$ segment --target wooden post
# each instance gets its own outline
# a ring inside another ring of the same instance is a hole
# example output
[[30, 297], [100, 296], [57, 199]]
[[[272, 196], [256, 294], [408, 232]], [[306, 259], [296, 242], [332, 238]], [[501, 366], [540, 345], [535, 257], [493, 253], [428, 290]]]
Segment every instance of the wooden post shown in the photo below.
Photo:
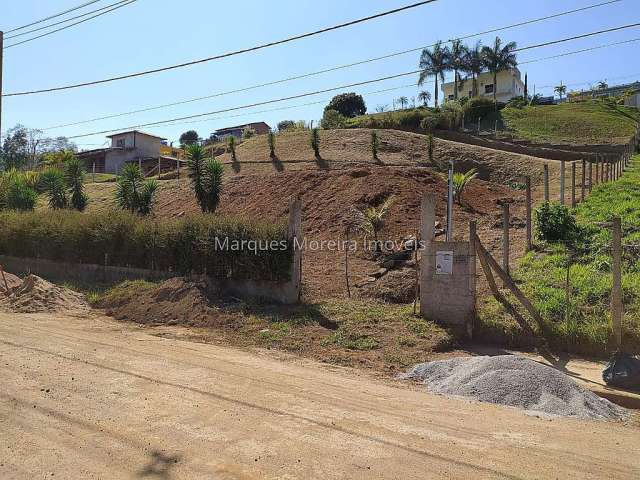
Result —
[[620, 350], [622, 343], [622, 322], [623, 312], [622, 289], [622, 240], [621, 217], [613, 217], [612, 246], [612, 270], [613, 280], [611, 300], [611, 307], [612, 327], [617, 349]]
[[571, 167], [571, 207], [574, 208], [576, 207], [576, 162], [572, 162]]
[[612, 179], [612, 170], [611, 166], [612, 164], [609, 160], [606, 165], [606, 175], [605, 180], [606, 182], [610, 182]]
[[503, 212], [503, 269], [508, 275], [510, 271], [509, 266], [510, 243], [509, 240], [510, 220], [509, 203], [505, 202], [502, 204]]
[[566, 169], [566, 165], [564, 160], [561, 160], [561, 166], [560, 187], [560, 203], [565, 206], [565, 183]]
[[595, 184], [601, 183], [600, 182], [600, 156], [601, 155], [597, 154], [595, 166]]
[[527, 251], [530, 251], [532, 248], [532, 201], [531, 182], [531, 178], [527, 176], [525, 179], [526, 197], [526, 233]]
[[550, 201], [549, 188], [549, 168], [548, 164], [544, 164], [544, 179], [543, 177], [544, 184], [544, 200], [546, 204]]
[[161, 159], [162, 158], [158, 157], [158, 179], [160, 179], [161, 173]]
[[604, 183], [605, 181], [605, 159], [601, 159], [600, 172], [600, 183]]
[[584, 202], [585, 198], [586, 190], [586, 160], [584, 159], [582, 160], [581, 177], [581, 202]]
[[589, 193], [591, 193], [593, 184], [593, 162], [590, 160], [588, 164], [588, 189]]

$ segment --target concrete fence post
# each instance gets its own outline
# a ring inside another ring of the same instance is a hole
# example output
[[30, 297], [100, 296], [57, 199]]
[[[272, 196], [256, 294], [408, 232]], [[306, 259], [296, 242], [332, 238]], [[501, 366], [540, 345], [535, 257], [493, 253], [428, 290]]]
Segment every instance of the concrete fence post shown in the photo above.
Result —
[[531, 181], [531, 177], [525, 177], [526, 199], [526, 246], [528, 252], [532, 249], [532, 200]]
[[506, 273], [510, 274], [509, 266], [510, 244], [509, 238], [510, 222], [510, 214], [509, 203], [503, 202], [502, 206], [503, 212], [503, 268]]
[[622, 323], [623, 311], [622, 288], [622, 242], [621, 217], [613, 217], [612, 241], [612, 270], [613, 280], [612, 284], [611, 309], [612, 327], [617, 349], [620, 350], [622, 343]]
[[468, 286], [470, 294], [473, 296], [473, 314], [469, 316], [466, 325], [468, 338], [472, 338], [473, 334], [473, 322], [476, 316], [475, 312], [476, 310], [475, 302], [476, 296], [477, 257], [475, 240], [477, 228], [476, 220], [469, 221], [469, 261], [468, 265], [469, 269], [468, 274]]
[[598, 153], [596, 157], [595, 168], [595, 184], [596, 184], [600, 183], [600, 156]]
[[576, 162], [572, 162], [571, 167], [571, 207], [574, 208], [576, 207]]
[[593, 162], [590, 160], [588, 164], [588, 192], [590, 193], [592, 192], [593, 180]]
[[581, 202], [584, 202], [585, 198], [586, 190], [586, 160], [584, 159], [582, 160], [581, 173]]
[[289, 204], [289, 211], [287, 233], [287, 240], [292, 243], [293, 254], [291, 274], [291, 286], [293, 290], [292, 296], [296, 297], [294, 300], [300, 301], [302, 291], [301, 287], [302, 281], [302, 246], [303, 242], [302, 223], [302, 202], [300, 197], [295, 196], [290, 199]]
[[560, 186], [560, 203], [565, 206], [565, 188], [566, 166], [566, 162], [563, 160], [561, 160]]
[[543, 178], [544, 186], [544, 200], [546, 204], [550, 201], [549, 186], [549, 168], [548, 164], [545, 164], [543, 168], [544, 168], [543, 172], [544, 174]]

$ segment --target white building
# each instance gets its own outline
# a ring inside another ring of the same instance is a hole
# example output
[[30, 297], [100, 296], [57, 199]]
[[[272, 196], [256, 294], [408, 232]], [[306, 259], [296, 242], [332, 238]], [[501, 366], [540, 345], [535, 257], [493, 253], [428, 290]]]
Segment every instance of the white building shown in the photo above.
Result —
[[[497, 84], [496, 97], [499, 102], [505, 103], [515, 97], [524, 96], [524, 84], [519, 70], [515, 68], [513, 69], [499, 72], [497, 76]], [[485, 97], [489, 97], [493, 100], [494, 88], [495, 88], [493, 74], [489, 72], [484, 72], [476, 79], [478, 91], [478, 96]], [[462, 87], [458, 91], [458, 98], [466, 97], [473, 98], [473, 79], [470, 78], [462, 83]], [[454, 82], [450, 82], [442, 85], [442, 89], [445, 102], [451, 100], [455, 100], [454, 86]]]

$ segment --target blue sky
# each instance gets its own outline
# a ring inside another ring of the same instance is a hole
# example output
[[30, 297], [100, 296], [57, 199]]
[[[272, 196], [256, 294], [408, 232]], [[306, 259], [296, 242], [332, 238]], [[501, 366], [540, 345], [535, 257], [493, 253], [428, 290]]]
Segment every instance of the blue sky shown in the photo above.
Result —
[[[224, 2], [197, 0], [139, 0], [134, 4], [54, 35], [5, 50], [4, 93], [82, 82], [187, 61], [291, 36], [412, 3], [411, 0], [295, 0]], [[513, 3], [502, 0], [469, 1], [439, 0], [433, 4], [330, 33], [259, 51], [169, 72], [87, 88], [27, 97], [5, 97], [3, 104], [3, 130], [18, 123], [34, 128], [42, 128], [202, 96], [345, 64], [427, 44], [596, 3], [601, 0], [535, 1]], [[82, 125], [49, 130], [45, 134], [70, 136], [212, 111], [391, 75], [417, 69], [418, 52], [291, 82], [174, 107]], [[638, 43], [521, 66], [528, 73], [530, 88], [549, 95], [560, 80], [569, 85], [606, 79], [612, 84], [640, 80], [640, 64], [629, 59], [637, 58]], [[640, 21], [636, 0], [624, 0], [619, 3], [499, 33], [502, 38], [522, 46]], [[282, 119], [316, 120], [321, 117], [324, 104], [333, 94], [320, 95], [221, 115], [202, 121], [150, 127], [143, 129], [175, 141], [184, 130], [194, 128], [204, 138], [217, 128], [262, 120], [274, 126]], [[0, 28], [8, 29], [83, 3], [79, 0], [0, 0]], [[417, 79], [406, 77], [351, 89], [363, 94], [370, 112], [379, 104], [390, 105], [393, 98], [416, 96], [420, 88], [411, 85]], [[535, 59], [582, 48], [640, 37], [640, 27], [520, 53], [519, 61]], [[75, 140], [81, 149], [100, 147], [106, 140], [103, 134]], [[323, 104], [262, 113], [251, 112], [315, 102]], [[398, 90], [376, 94], [366, 93], [401, 86]], [[98, 8], [115, 0], [104, 0], [88, 9]], [[477, 38], [488, 44], [496, 34]]]

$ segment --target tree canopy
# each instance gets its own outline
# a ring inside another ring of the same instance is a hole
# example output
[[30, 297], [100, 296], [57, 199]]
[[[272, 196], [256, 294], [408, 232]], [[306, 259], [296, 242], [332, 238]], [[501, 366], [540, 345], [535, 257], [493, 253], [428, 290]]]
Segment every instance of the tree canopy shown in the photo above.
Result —
[[185, 132], [180, 136], [179, 140], [181, 145], [190, 145], [197, 144], [199, 140], [199, 136], [197, 132], [194, 130], [190, 130]]
[[366, 114], [367, 109], [363, 97], [353, 92], [345, 93], [334, 96], [327, 106], [325, 107], [325, 111], [334, 110], [346, 117], [353, 117]]

